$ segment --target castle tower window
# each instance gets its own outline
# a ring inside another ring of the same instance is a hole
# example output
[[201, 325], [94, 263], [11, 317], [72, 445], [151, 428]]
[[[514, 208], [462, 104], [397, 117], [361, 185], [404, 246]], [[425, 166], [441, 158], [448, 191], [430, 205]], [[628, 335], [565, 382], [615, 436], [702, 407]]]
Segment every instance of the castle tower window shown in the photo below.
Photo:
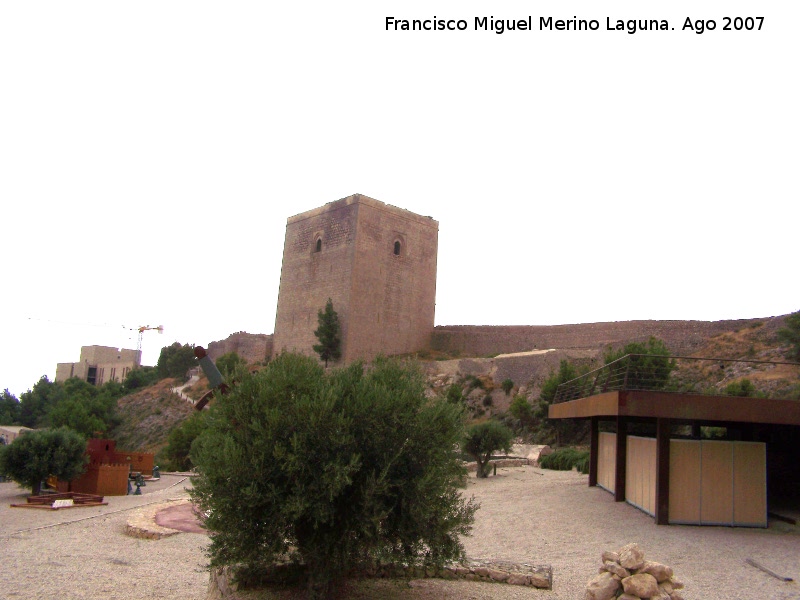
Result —
[[322, 246], [322, 240], [321, 238], [317, 238], [316, 240], [315, 247], [315, 252], [321, 252]]
[[401, 252], [401, 245], [400, 241], [395, 241], [394, 244], [394, 251], [393, 249], [394, 254], [399, 256]]

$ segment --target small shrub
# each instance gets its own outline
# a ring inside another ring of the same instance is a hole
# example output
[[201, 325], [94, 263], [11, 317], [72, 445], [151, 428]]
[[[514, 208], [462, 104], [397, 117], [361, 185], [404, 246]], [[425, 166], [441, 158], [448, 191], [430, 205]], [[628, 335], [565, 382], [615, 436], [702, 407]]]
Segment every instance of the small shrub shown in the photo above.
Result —
[[478, 388], [483, 389], [484, 385], [480, 379], [474, 375], [469, 375], [465, 377], [465, 382], [471, 390], [478, 389]]
[[514, 384], [513, 380], [509, 379], [504, 379], [501, 384], [501, 388], [505, 393], [508, 396], [513, 388]]
[[586, 450], [579, 450], [575, 448], [561, 448], [548, 455], [541, 458], [539, 462], [540, 467], [553, 470], [563, 470], [561, 471], [571, 470], [576, 466], [581, 473], [588, 473], [589, 457], [589, 452]]
[[519, 395], [513, 399], [509, 408], [509, 412], [524, 426], [530, 424], [533, 418], [533, 408], [525, 396]]
[[588, 451], [583, 458], [579, 459], [575, 462], [575, 468], [582, 474], [588, 474], [589, 472], [590, 457]]
[[791, 360], [800, 362], [800, 310], [786, 317], [785, 322], [785, 327], [779, 329], [777, 333], [779, 340], [789, 346], [788, 358]]
[[461, 386], [457, 384], [453, 383], [448, 388], [446, 393], [446, 397], [447, 401], [454, 404], [458, 404], [463, 402], [463, 396]]
[[215, 362], [216, 366], [225, 379], [233, 378], [240, 370], [247, 367], [247, 361], [241, 357], [234, 351], [221, 355]]
[[493, 400], [491, 396], [492, 395], [487, 394], [486, 397], [485, 395], [482, 402], [484, 407], [489, 407], [493, 405]]
[[701, 426], [701, 438], [714, 440], [719, 439], [725, 439], [727, 436], [727, 428], [721, 427]]
[[748, 397], [752, 397], [758, 395], [755, 387], [749, 379], [742, 379], [742, 380], [728, 384], [724, 390], [724, 394], [729, 396]]

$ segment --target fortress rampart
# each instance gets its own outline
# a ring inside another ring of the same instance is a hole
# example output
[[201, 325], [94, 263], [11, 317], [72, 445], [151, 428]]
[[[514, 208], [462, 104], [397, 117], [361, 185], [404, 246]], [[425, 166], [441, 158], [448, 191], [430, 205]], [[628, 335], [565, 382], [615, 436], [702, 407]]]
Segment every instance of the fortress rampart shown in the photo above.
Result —
[[678, 355], [692, 354], [708, 338], [730, 331], [735, 331], [759, 322], [772, 322], [776, 319], [741, 319], [721, 321], [663, 321], [649, 320], [543, 326], [436, 326], [432, 336], [432, 349], [462, 356], [490, 356], [498, 354], [548, 349], [602, 349], [608, 346], [619, 346], [636, 341], [644, 342], [652, 335], [665, 342], [672, 353]]

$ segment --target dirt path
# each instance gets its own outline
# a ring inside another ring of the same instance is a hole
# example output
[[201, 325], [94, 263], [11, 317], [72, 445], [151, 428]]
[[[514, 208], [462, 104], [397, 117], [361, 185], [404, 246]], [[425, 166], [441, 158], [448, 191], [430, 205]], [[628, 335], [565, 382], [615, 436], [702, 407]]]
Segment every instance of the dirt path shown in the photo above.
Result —
[[[554, 590], [546, 591], [494, 584], [424, 580], [410, 582], [367, 582], [352, 589], [349, 598], [443, 599], [543, 599], [574, 600], [582, 598], [585, 584], [598, 570], [600, 553], [636, 541], [651, 559], [668, 564], [686, 585], [686, 600], [729, 600], [735, 598], [775, 600], [800, 600], [800, 585], [777, 580], [745, 563], [748, 557], [785, 576], [800, 580], [800, 529], [776, 521], [768, 530], [678, 526], [656, 527], [652, 519], [629, 505], [613, 502], [612, 496], [598, 488], [587, 488], [587, 477], [573, 472], [554, 472], [525, 467], [498, 469], [498, 476], [483, 480], [471, 478], [466, 492], [481, 501], [473, 535], [465, 540], [468, 556], [553, 565]], [[137, 599], [202, 600], [206, 595], [208, 575], [204, 568], [207, 536], [196, 533], [183, 533], [159, 540], [141, 540], [123, 534], [130, 511], [145, 504], [187, 496], [178, 476], [165, 476], [158, 485], [148, 486], [145, 495], [110, 498], [108, 507], [49, 511], [8, 508], [8, 503], [24, 500], [25, 492], [12, 483], [0, 483], [0, 599]]]

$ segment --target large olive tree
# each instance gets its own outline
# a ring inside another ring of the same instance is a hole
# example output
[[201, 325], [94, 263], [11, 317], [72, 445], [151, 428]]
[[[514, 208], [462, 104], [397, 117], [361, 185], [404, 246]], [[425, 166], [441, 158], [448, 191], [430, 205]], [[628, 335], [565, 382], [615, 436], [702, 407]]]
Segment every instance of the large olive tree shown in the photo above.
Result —
[[88, 459], [86, 452], [86, 441], [82, 436], [67, 428], [34, 431], [25, 433], [16, 438], [10, 445], [0, 447], [0, 471], [21, 485], [32, 488], [32, 495], [39, 495], [42, 481], [53, 475], [64, 481], [70, 481], [83, 473]]
[[229, 394], [218, 397], [206, 419], [206, 428], [192, 446], [192, 458], [200, 474], [194, 484], [193, 498], [207, 515], [206, 524], [211, 536], [211, 566], [234, 565], [240, 574], [264, 571], [285, 558], [295, 563], [305, 578], [309, 597], [330, 597], [338, 580], [352, 569], [369, 563], [399, 561], [415, 564], [438, 565], [464, 556], [460, 536], [469, 532], [477, 506], [458, 492], [466, 474], [455, 449], [463, 433], [462, 409], [442, 398], [426, 398], [424, 377], [416, 368], [394, 360], [380, 359], [368, 368], [360, 364], [327, 372], [313, 358], [283, 353], [259, 373], [245, 374]]

